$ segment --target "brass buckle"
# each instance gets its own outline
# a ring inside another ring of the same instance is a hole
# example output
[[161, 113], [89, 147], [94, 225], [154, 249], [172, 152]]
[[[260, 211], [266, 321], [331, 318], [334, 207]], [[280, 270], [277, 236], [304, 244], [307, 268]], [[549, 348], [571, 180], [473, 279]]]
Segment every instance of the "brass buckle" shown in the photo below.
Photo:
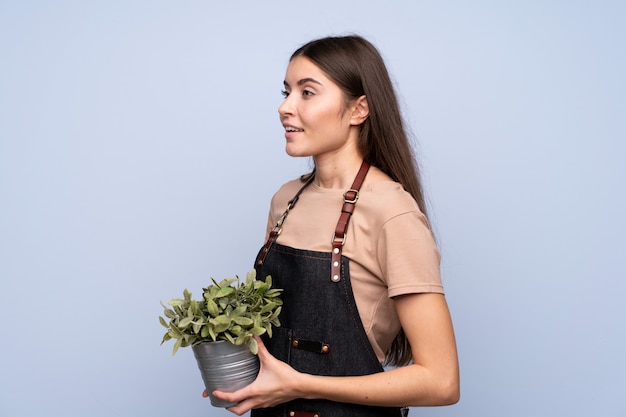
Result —
[[[343, 246], [345, 244], [346, 238], [346, 234], [344, 234], [344, 235], [341, 239], [340, 245]], [[331, 242], [332, 243], [336, 243], [334, 242], [338, 241], [338, 236], [337, 238], [336, 234], [333, 234], [333, 236]]]
[[[359, 190], [351, 189], [350, 189], [343, 194], [343, 198], [345, 203], [355, 204], [357, 201], [359, 197]], [[353, 199], [349, 200], [348, 201], [347, 194], [351, 192], [353, 192], [355, 193], [355, 197]]]

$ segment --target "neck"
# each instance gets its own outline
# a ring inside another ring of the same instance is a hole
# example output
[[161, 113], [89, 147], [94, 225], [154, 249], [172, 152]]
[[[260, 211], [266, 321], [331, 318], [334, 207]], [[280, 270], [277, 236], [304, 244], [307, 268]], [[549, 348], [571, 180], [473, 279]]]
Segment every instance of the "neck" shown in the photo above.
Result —
[[363, 160], [360, 155], [354, 153], [354, 156], [349, 158], [334, 158], [330, 160], [323, 160], [315, 159], [316, 172], [314, 182], [317, 185], [322, 188], [333, 189], [341, 189], [346, 190], [350, 188], [361, 166]]

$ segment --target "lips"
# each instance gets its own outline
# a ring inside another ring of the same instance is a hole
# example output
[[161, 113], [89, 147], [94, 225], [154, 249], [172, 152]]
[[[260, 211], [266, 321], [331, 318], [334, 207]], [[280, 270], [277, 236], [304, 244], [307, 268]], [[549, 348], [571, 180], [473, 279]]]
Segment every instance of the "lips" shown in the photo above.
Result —
[[301, 132], [304, 130], [302, 129], [287, 125], [284, 126], [286, 132]]

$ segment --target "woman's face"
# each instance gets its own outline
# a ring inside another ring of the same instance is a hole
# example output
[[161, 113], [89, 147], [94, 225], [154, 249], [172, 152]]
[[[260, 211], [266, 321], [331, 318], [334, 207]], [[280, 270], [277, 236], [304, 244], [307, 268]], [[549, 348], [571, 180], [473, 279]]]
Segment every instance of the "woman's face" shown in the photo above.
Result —
[[342, 90], [323, 71], [307, 58], [300, 56], [292, 59], [287, 68], [284, 84], [284, 91], [285, 99], [278, 109], [281, 122], [285, 128], [286, 152], [291, 156], [312, 156], [317, 159], [338, 154], [343, 151], [355, 151], [358, 137], [358, 126], [353, 125], [350, 116], [353, 110], [346, 102]]

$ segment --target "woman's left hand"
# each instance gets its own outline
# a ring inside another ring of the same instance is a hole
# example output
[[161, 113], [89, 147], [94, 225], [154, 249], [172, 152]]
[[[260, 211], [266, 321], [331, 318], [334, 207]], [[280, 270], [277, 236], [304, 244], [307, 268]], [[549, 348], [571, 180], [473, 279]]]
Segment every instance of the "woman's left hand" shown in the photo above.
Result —
[[[237, 405], [227, 409], [240, 416], [254, 408], [266, 408], [298, 398], [304, 394], [298, 391], [298, 384], [304, 374], [298, 372], [287, 364], [277, 359], [270, 354], [260, 338], [256, 338], [259, 346], [258, 355], [260, 362], [260, 369], [257, 378], [249, 385], [237, 391], [230, 393], [218, 390], [214, 391], [213, 395], [223, 400], [231, 402], [237, 402]], [[207, 391], [204, 391], [203, 396], [208, 397]]]

